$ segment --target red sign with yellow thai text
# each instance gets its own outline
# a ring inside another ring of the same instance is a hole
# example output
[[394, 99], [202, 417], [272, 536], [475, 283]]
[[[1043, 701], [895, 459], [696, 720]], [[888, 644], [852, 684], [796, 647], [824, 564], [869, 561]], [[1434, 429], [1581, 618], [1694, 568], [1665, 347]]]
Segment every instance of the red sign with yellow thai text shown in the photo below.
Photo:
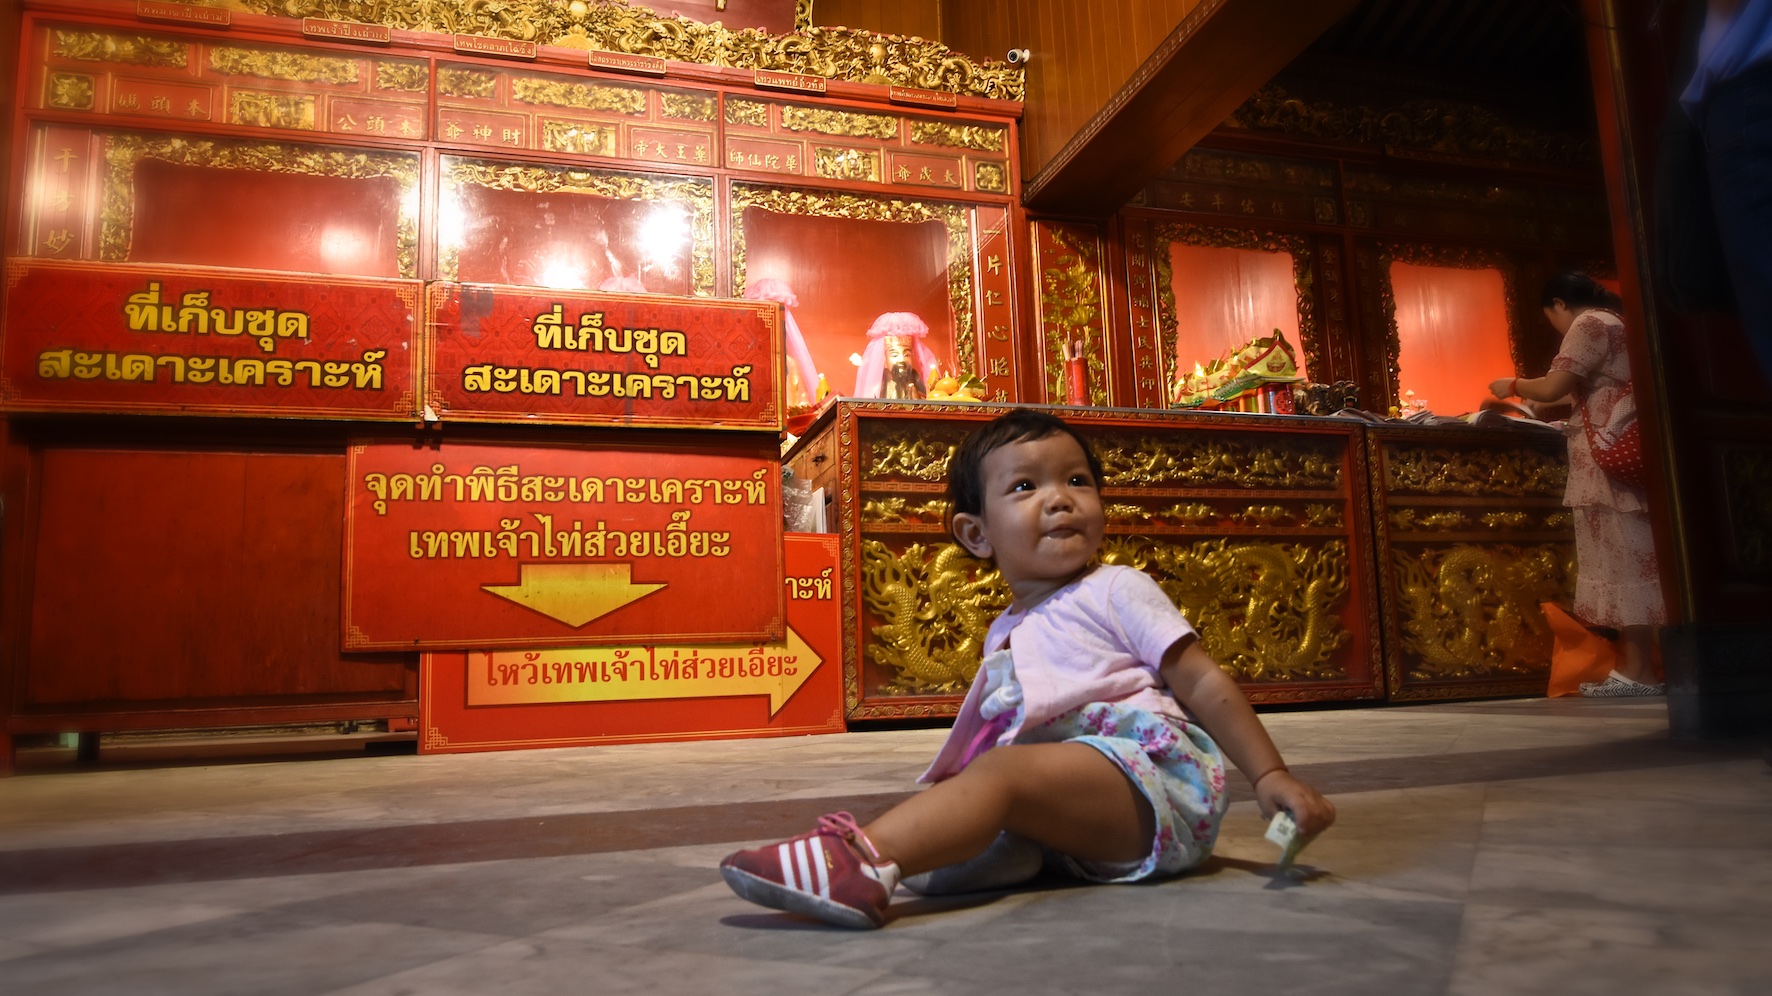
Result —
[[465, 284], [434, 284], [429, 291], [431, 389], [426, 401], [438, 416], [454, 420], [623, 424], [780, 431], [781, 325], [779, 306], [771, 302], [701, 299]]
[[783, 634], [780, 462], [774, 439], [755, 436], [690, 437], [626, 433], [587, 437], [574, 446], [372, 441], [353, 443], [349, 452], [343, 643], [345, 649], [581, 646], [654, 640], [701, 642], [779, 639]]
[[116, 264], [65, 263], [12, 257], [7, 262], [4, 324], [0, 335], [0, 407], [10, 410], [67, 410], [175, 414], [245, 414], [410, 421], [417, 417], [420, 282], [412, 281]]
[[785, 537], [786, 571], [776, 582], [787, 598], [787, 638], [780, 642], [677, 646], [662, 644], [503, 651], [445, 651], [421, 655], [420, 696], [421, 752], [432, 753], [654, 741], [843, 732], [841, 587], [838, 581], [839, 538], [834, 535], [790, 534]]

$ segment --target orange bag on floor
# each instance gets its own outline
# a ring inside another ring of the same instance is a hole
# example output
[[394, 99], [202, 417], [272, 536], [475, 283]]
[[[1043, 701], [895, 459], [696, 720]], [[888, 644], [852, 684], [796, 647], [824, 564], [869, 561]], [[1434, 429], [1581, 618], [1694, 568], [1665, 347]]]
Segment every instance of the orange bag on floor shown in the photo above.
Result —
[[1581, 683], [1603, 681], [1616, 665], [1617, 652], [1612, 642], [1593, 632], [1555, 603], [1540, 603], [1554, 637], [1548, 692], [1549, 697], [1577, 696]]

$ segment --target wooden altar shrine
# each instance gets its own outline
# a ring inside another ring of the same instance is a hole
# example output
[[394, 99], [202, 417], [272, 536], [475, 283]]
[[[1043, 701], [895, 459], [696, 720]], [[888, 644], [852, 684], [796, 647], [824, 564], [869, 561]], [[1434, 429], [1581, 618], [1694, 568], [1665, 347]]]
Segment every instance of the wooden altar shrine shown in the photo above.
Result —
[[[1603, 253], [1604, 210], [1577, 193], [1579, 168], [1536, 165], [1482, 185], [1396, 141], [1397, 154], [1310, 153], [1262, 131], [1261, 106], [1108, 221], [1030, 214], [1020, 202], [1023, 71], [918, 38], [812, 24], [806, 4], [735, 3], [730, 27], [624, 5], [528, 1], [453, 13], [387, 0], [361, 21], [330, 0], [27, 0], [19, 27], [0, 381], [0, 486], [7, 498], [0, 575], [0, 709], [7, 738], [30, 734], [377, 720], [412, 729], [429, 713], [456, 725], [416, 731], [425, 750], [792, 732], [950, 712], [970, 673], [967, 652], [1001, 593], [945, 539], [938, 505], [945, 446], [1003, 404], [1061, 404], [1109, 454], [1110, 557], [1157, 575], [1258, 703], [1371, 701], [1532, 693], [1543, 686], [1549, 649], [1534, 607], [1569, 590], [1568, 518], [1557, 518], [1561, 439], [1541, 434], [1169, 411], [1171, 382], [1193, 361], [1187, 250], [1271, 255], [1302, 369], [1378, 412], [1404, 402], [1393, 264], [1493, 269], [1508, 351], [1521, 370], [1549, 356], [1520, 288], [1563, 260]], [[700, 661], [695, 645], [791, 646], [796, 593], [821, 589], [789, 564], [780, 529], [782, 468], [831, 494], [837, 580], [819, 600], [832, 618], [828, 669], [793, 693], [841, 704], [784, 708], [780, 687], [727, 694], [731, 705], [612, 705], [585, 687], [621, 650]], [[940, 371], [982, 379], [985, 405], [843, 399], [812, 416], [819, 376], [848, 396], [870, 324], [888, 312], [918, 315]], [[463, 687], [441, 703], [425, 681], [542, 682], [541, 662], [573, 663], [579, 706], [540, 691], [480, 703], [515, 723], [547, 713], [545, 737], [478, 722]], [[699, 584], [758, 596], [704, 620], [641, 588]], [[552, 584], [617, 593], [600, 616], [538, 609]], [[788, 423], [805, 432], [784, 459], [777, 441]], [[733, 557], [734, 536], [769, 537]]]

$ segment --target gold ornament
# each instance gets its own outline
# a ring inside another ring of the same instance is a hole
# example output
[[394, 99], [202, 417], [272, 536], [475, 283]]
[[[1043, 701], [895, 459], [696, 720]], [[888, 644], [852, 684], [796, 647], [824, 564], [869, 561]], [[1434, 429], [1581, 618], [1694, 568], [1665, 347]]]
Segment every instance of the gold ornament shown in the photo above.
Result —
[[1184, 545], [1141, 536], [1113, 536], [1104, 541], [1100, 561], [1128, 566], [1149, 572], [1200, 633], [1203, 649], [1240, 682], [1289, 682], [1345, 679], [1345, 667], [1334, 662], [1335, 653], [1352, 638], [1335, 611], [1347, 595], [1350, 569], [1345, 541], [1333, 540], [1319, 544], [1275, 544], [1226, 539], [1206, 540]]
[[185, 68], [189, 57], [189, 44], [177, 40], [99, 31], [70, 31], [57, 29], [52, 34], [52, 53], [57, 58], [165, 68]]
[[230, 46], [217, 46], [209, 49], [209, 62], [212, 69], [219, 73], [232, 76], [243, 76], [299, 82], [339, 85], [358, 83], [360, 66], [357, 59], [327, 57], [295, 52], [242, 48]]
[[277, 17], [331, 19], [383, 25], [395, 30], [474, 35], [580, 49], [634, 54], [713, 66], [794, 73], [846, 81], [884, 83], [997, 99], [1023, 100], [1025, 71], [1002, 62], [973, 60], [931, 40], [810, 24], [809, 12], [796, 33], [772, 35], [758, 28], [732, 29], [679, 16], [665, 18], [654, 11], [615, 0], [563, 4], [557, 0], [473, 0], [459, 3], [434, 0], [227, 0], [231, 7]]
[[883, 695], [963, 695], [981, 663], [983, 640], [991, 622], [1010, 602], [1010, 593], [995, 569], [951, 543], [930, 547], [913, 543], [897, 554], [876, 539], [862, 539], [863, 605], [880, 623], [869, 628], [872, 639], [864, 648], [869, 661], [895, 675], [877, 691]]
[[1529, 449], [1500, 450], [1496, 449], [1469, 450], [1388, 442], [1384, 443], [1386, 488], [1391, 492], [1413, 492], [1433, 495], [1452, 494], [1460, 495], [1561, 498], [1566, 483], [1567, 467], [1560, 455]]
[[1458, 545], [1447, 548], [1392, 549], [1392, 560], [1397, 579], [1401, 650], [1408, 658], [1407, 677], [1421, 681], [1543, 674], [1549, 666], [1552, 637], [1539, 605], [1568, 598], [1574, 571], [1572, 546], [1540, 545], [1519, 548]]

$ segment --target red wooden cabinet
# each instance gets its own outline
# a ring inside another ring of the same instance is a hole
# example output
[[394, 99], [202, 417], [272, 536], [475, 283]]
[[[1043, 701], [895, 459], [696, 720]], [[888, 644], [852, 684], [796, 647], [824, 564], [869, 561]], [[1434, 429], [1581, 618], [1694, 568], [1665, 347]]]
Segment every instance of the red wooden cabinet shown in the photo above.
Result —
[[[1345, 420], [1181, 414], [1120, 409], [1054, 408], [1090, 439], [1104, 465], [1103, 499], [1109, 522], [1101, 558], [1150, 572], [1200, 631], [1205, 646], [1258, 703], [1378, 699], [1384, 694], [1362, 424]], [[952, 715], [977, 669], [985, 630], [1010, 599], [992, 567], [967, 555], [945, 532], [945, 481], [948, 456], [967, 433], [1004, 411], [1001, 407], [933, 402], [897, 403], [841, 400], [815, 424], [787, 458], [789, 467], [834, 498], [831, 515], [843, 538], [846, 701], [850, 720]]]

